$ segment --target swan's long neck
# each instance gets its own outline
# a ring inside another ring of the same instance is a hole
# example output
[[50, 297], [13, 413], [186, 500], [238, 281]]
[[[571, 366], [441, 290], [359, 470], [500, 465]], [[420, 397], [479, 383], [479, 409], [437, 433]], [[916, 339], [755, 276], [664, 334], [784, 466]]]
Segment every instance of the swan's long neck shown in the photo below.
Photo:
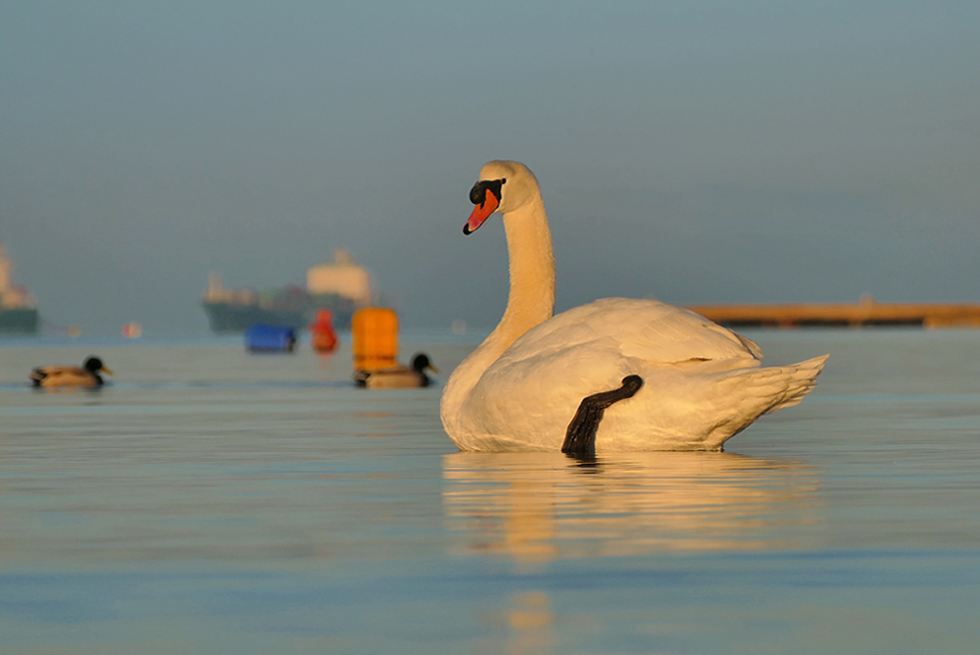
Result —
[[510, 268], [510, 288], [507, 307], [499, 324], [487, 341], [494, 340], [500, 355], [518, 338], [530, 329], [552, 317], [555, 298], [555, 267], [551, 235], [542, 199], [538, 196], [520, 208], [503, 216], [508, 248]]
[[553, 315], [555, 295], [555, 269], [551, 235], [542, 199], [538, 195], [521, 207], [503, 216], [510, 263], [510, 288], [507, 306], [501, 321], [487, 339], [457, 367], [447, 384], [443, 399], [444, 421], [447, 411], [457, 407], [477, 383], [483, 374], [507, 349], [516, 340], [530, 329], [549, 319]]

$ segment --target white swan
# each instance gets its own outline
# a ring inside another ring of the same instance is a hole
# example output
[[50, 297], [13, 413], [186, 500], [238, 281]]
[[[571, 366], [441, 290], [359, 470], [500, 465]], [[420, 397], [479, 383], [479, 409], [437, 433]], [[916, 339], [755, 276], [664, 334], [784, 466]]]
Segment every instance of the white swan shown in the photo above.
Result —
[[[651, 300], [607, 298], [553, 316], [555, 274], [551, 235], [537, 180], [528, 168], [517, 162], [491, 161], [481, 169], [480, 178], [469, 194], [476, 207], [462, 231], [471, 234], [494, 212], [502, 212], [510, 261], [510, 289], [507, 307], [497, 328], [455, 370], [446, 384], [441, 403], [441, 419], [450, 438], [463, 451], [565, 450], [579, 452], [655, 450], [720, 450], [724, 442], [763, 415], [799, 403], [812, 389], [828, 355], [789, 366], [762, 368], [757, 344], [690, 311]], [[595, 402], [582, 400], [600, 393]]]

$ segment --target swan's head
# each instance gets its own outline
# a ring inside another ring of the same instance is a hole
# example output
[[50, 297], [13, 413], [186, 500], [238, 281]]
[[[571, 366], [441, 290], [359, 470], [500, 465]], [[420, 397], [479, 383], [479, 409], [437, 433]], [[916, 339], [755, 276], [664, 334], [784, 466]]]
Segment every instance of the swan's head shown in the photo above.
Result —
[[480, 172], [479, 179], [470, 191], [470, 200], [476, 206], [463, 228], [463, 232], [468, 235], [480, 227], [493, 212], [506, 213], [516, 210], [540, 193], [536, 177], [524, 164], [512, 161], [491, 161], [484, 165]]

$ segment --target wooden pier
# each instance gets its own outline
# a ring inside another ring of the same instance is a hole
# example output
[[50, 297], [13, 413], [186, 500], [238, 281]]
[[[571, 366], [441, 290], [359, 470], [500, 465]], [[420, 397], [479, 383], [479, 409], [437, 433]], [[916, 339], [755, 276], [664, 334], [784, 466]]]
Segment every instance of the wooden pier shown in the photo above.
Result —
[[941, 304], [935, 303], [915, 304], [879, 303], [868, 297], [855, 304], [742, 305], [688, 305], [689, 309], [717, 323], [731, 327], [762, 327], [791, 328], [812, 326], [825, 327], [905, 326], [920, 326], [926, 328], [980, 328], [980, 304]]

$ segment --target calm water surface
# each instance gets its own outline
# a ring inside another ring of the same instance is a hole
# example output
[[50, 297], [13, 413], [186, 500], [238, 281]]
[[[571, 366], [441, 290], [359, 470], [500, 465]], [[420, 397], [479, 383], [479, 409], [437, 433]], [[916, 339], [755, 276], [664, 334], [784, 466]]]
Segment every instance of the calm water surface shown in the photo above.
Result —
[[[818, 389], [802, 405], [765, 418], [729, 442], [727, 453], [649, 453], [602, 457], [592, 465], [553, 454], [470, 454], [454, 452], [437, 414], [441, 388], [369, 392], [349, 386], [350, 346], [332, 357], [247, 355], [238, 339], [95, 341], [1, 340], [0, 345], [0, 653], [697, 653], [978, 653], [980, 639], [980, 331], [869, 331], [752, 332], [773, 365], [833, 353]], [[48, 363], [80, 363], [87, 354], [99, 354], [116, 373], [111, 386], [95, 392], [37, 392], [25, 386], [30, 367]], [[434, 335], [405, 335], [402, 358], [425, 349], [445, 376], [475, 344]]]

